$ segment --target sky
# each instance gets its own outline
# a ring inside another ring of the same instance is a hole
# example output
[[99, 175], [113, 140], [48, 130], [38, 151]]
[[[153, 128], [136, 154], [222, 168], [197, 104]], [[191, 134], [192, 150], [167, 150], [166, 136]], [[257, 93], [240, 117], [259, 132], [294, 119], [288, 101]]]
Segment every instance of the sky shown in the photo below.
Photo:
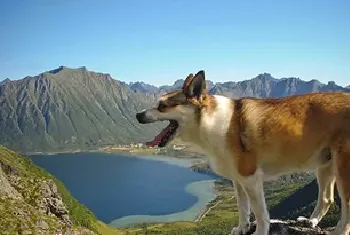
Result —
[[99, 0], [0, 0], [0, 80], [7, 78], [20, 79], [26, 76], [33, 76], [63, 65], [74, 68], [85, 65], [88, 70], [110, 73], [113, 78], [128, 82], [141, 80], [154, 85], [172, 84], [175, 80], [183, 78], [202, 69], [206, 71], [206, 78], [213, 81], [236, 81], [253, 78], [259, 74], [266, 72], [277, 78], [286, 77], [298, 77], [305, 80], [317, 79], [323, 82], [334, 81], [341, 85], [350, 85], [350, 0], [344, 0], [241, 0]]

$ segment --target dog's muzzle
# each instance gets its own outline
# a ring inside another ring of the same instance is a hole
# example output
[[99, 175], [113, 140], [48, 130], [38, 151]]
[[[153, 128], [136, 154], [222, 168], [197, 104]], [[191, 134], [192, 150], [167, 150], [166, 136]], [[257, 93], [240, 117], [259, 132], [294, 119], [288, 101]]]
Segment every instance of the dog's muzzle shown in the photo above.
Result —
[[151, 120], [146, 114], [147, 110], [144, 110], [136, 114], [136, 118], [140, 124], [146, 124], [154, 122], [154, 120]]

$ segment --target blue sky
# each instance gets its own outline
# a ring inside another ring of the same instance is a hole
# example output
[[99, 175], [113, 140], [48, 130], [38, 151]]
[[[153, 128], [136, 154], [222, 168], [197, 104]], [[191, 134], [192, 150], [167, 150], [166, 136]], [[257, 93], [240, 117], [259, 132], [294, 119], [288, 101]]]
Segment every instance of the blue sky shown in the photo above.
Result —
[[110, 73], [114, 78], [126, 81], [142, 80], [157, 85], [173, 83], [175, 79], [183, 78], [190, 72], [194, 73], [201, 69], [206, 70], [207, 78], [214, 81], [240, 80], [254, 77], [260, 73], [269, 72], [275, 77], [288, 77], [293, 76], [308, 80], [317, 79], [323, 82], [333, 80], [342, 85], [350, 85], [350, 1], [346, 0], [255, 0], [240, 1], [236, 0], [126, 0], [122, 1], [116, 0], [86, 1], [78, 0], [1, 0], [0, 5], [0, 80], [7, 78], [16, 79], [34, 75], [64, 65], [71, 67], [86, 66], [90, 70]]

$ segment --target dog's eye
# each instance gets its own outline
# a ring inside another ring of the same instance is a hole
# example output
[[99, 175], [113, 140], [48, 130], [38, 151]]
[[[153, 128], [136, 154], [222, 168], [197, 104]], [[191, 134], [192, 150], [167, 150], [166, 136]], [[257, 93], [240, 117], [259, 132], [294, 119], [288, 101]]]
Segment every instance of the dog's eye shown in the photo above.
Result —
[[160, 103], [159, 103], [158, 107], [158, 111], [162, 112], [166, 107], [167, 109], [167, 105], [162, 102]]

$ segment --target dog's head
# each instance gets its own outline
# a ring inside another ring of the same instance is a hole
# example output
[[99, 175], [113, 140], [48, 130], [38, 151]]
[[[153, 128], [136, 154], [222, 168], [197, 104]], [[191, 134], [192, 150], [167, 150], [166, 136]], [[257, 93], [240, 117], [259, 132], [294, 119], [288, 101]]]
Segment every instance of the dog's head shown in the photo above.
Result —
[[159, 134], [155, 138], [152, 142], [152, 145], [157, 145], [160, 147], [164, 147], [177, 135], [181, 136], [181, 132], [188, 132], [197, 128], [199, 115], [203, 102], [206, 98], [207, 94], [205, 78], [205, 73], [203, 70], [194, 75], [190, 74], [185, 80], [182, 89], [171, 92], [162, 96], [154, 108], [144, 110], [136, 114], [136, 117], [139, 123], [144, 124], [152, 123], [158, 121], [170, 120], [170, 124]]

